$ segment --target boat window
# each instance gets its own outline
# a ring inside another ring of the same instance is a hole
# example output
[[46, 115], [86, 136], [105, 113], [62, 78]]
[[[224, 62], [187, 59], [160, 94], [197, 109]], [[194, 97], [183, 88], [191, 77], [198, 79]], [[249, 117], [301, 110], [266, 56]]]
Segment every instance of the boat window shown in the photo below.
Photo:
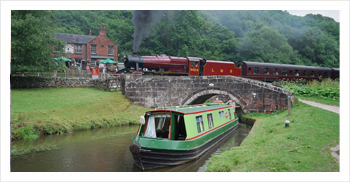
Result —
[[264, 68], [264, 74], [267, 75], [269, 74], [269, 68]]
[[175, 140], [185, 140], [187, 136], [186, 131], [186, 129], [184, 121], [184, 117], [179, 115], [175, 115], [176, 121], [176, 125]]
[[219, 118], [226, 117], [224, 115], [224, 111], [219, 111]]
[[254, 67], [254, 74], [260, 74], [260, 67]]
[[232, 120], [230, 109], [228, 109], [229, 119], [230, 120]]
[[278, 75], [278, 68], [273, 68], [273, 73], [274, 75]]
[[157, 138], [155, 137], [163, 138], [170, 138], [169, 134], [170, 128], [170, 122], [171, 116], [168, 114], [164, 114], [160, 115], [153, 115], [149, 116], [146, 128], [145, 135], [147, 137]]
[[282, 69], [282, 75], [287, 75], [287, 69]]
[[212, 129], [214, 127], [212, 113], [208, 113], [210, 114], [207, 114], [208, 123], [209, 129]]
[[198, 133], [200, 133], [204, 131], [204, 127], [202, 115], [198, 116], [196, 116], [197, 129]]
[[302, 74], [303, 72], [303, 76], [307, 76], [307, 71], [305, 70], [303, 70]]

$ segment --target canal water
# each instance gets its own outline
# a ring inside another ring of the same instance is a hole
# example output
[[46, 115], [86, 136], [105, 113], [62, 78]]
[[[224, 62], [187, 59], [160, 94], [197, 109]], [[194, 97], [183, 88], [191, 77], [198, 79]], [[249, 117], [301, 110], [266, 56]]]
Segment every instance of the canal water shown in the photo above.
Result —
[[[11, 172], [141, 172], [134, 164], [129, 148], [130, 138], [136, 134], [138, 126], [136, 125], [118, 127], [104, 128], [75, 132], [70, 134], [45, 136], [33, 141], [15, 141], [11, 142], [11, 150], [18, 150], [32, 148], [52, 148], [49, 150], [11, 157]], [[242, 125], [239, 125], [237, 129], [228, 137], [221, 142], [217, 146], [210, 150], [200, 158], [192, 162], [179, 166], [147, 171], [145, 172], [201, 172], [205, 170], [211, 156], [220, 154], [223, 151], [228, 150], [233, 147], [238, 146], [249, 133], [251, 127]]]

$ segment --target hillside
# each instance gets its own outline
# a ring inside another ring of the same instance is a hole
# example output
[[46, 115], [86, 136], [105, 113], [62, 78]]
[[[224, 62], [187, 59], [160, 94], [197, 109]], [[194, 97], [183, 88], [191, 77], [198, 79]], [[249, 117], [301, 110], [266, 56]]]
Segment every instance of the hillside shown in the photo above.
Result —
[[[236, 62], [241, 60], [318, 66], [333, 67], [339, 68], [339, 23], [330, 18], [311, 14], [301, 17], [292, 15], [285, 11], [188, 11], [184, 10], [174, 11], [158, 11], [148, 13], [155, 16], [152, 26], [143, 33], [140, 45], [137, 51], [139, 55], [145, 55], [164, 54], [176, 56], [193, 56], [216, 60], [228, 60]], [[77, 11], [67, 10], [63, 11], [52, 11], [58, 25], [54, 32], [61, 33], [89, 34], [90, 29], [93, 35], [97, 35], [100, 25], [106, 25], [108, 37], [119, 45], [119, 61], [127, 54], [132, 54], [134, 48], [134, 36], [133, 11], [116, 10], [106, 11], [89, 11], [85, 10]]]

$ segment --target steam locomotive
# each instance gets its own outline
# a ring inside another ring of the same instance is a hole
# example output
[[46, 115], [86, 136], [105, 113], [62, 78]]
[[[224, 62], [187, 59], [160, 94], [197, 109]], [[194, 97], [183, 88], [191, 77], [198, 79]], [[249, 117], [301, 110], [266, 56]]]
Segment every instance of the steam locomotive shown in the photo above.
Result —
[[125, 69], [120, 70], [115, 74], [118, 76], [123, 73], [129, 73], [147, 75], [157, 75], [180, 76], [234, 76], [253, 79], [270, 82], [285, 79], [289, 80], [294, 79], [300, 79], [302, 78], [306, 80], [329, 78], [335, 79], [339, 77], [339, 68], [334, 68], [296, 65], [285, 64], [267, 63], [240, 61], [235, 65], [235, 63], [230, 61], [208, 60], [197, 57], [186, 57], [168, 56], [164, 54], [152, 56], [139, 56], [135, 53], [132, 55], [128, 55], [124, 56], [124, 63]]

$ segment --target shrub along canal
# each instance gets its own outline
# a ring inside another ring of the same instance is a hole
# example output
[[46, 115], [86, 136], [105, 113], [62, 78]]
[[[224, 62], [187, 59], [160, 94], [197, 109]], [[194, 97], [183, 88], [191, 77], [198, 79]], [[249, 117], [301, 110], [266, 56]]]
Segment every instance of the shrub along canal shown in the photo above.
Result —
[[[130, 125], [117, 127], [102, 128], [85, 131], [78, 131], [73, 133], [61, 135], [53, 135], [41, 137], [36, 140], [16, 140], [11, 143], [11, 152], [15, 151], [18, 153], [25, 149], [32, 148], [33, 150], [40, 148], [42, 152], [34, 152], [22, 155], [11, 156], [11, 172], [127, 172], [141, 172], [133, 163], [133, 159], [129, 150], [129, 144], [131, 137], [135, 135], [139, 125]], [[200, 158], [190, 163], [184, 165], [155, 170], [151, 171], [160, 172], [188, 172], [205, 171], [207, 165], [211, 156], [220, 154], [222, 151], [229, 150], [231, 147], [238, 146], [250, 132], [251, 128], [250, 126], [240, 124], [236, 130], [216, 146]]]

